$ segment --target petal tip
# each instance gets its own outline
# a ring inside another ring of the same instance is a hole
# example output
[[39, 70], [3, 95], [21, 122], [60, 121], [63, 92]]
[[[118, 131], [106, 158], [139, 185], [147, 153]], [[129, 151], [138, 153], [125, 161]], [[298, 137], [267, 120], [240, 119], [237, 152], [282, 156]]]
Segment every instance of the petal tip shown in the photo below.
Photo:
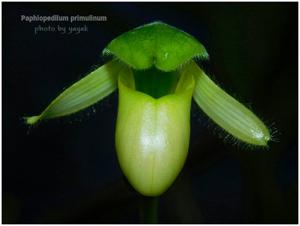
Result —
[[35, 124], [40, 120], [40, 116], [31, 116], [29, 117], [24, 117], [24, 120], [26, 124], [30, 125], [34, 125]]

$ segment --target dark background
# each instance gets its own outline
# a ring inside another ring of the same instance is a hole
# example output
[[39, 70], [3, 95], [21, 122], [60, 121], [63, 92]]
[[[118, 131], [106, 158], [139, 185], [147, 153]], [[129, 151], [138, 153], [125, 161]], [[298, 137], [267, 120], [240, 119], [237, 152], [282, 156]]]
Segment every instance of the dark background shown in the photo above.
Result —
[[[192, 107], [191, 136], [189, 155], [184, 168], [172, 187], [160, 198], [159, 223], [298, 223], [298, 101], [297, 97], [298, 71], [298, 3], [2, 3], [2, 57], [3, 74], [2, 81], [2, 223], [138, 223], [140, 196], [127, 184], [118, 165], [114, 145], [114, 135], [118, 101], [117, 92], [91, 108], [69, 117], [49, 121], [30, 129], [22, 121], [22, 117], [40, 113], [61, 91], [86, 74], [107, 61], [101, 57], [101, 52], [108, 42], [117, 36], [137, 26], [156, 20], [164, 21], [193, 35], [204, 44], [210, 55], [210, 62], [201, 63], [205, 69], [226, 90], [248, 106], [270, 126], [279, 142], [271, 142], [269, 150], [242, 148], [224, 140], [224, 136], [194, 103]], [[30, 23], [19, 20], [21, 15], [105, 15], [109, 20], [105, 22], [49, 23], [34, 22]], [[34, 35], [34, 26], [58, 26], [78, 26], [87, 25], [89, 31], [78, 34], [62, 35], [55, 31]]]

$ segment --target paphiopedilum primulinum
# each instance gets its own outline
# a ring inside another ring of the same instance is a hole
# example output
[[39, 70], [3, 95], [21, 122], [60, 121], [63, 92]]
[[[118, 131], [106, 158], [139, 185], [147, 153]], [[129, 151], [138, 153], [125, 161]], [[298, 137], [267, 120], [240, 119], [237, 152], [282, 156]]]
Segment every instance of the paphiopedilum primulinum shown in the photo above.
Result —
[[208, 55], [203, 45], [190, 35], [176, 28], [161, 22], [154, 22], [134, 29], [121, 35], [110, 42], [103, 52], [104, 55], [112, 55], [114, 59], [94, 71], [74, 84], [64, 91], [38, 116], [26, 117], [26, 122], [31, 125], [43, 120], [69, 115], [94, 104], [110, 94], [118, 88], [119, 92], [119, 101], [115, 140], [118, 159], [123, 172], [133, 187], [142, 194], [148, 196], [158, 196], [168, 189], [183, 167], [188, 151], [190, 135], [190, 112], [192, 97], [201, 109], [217, 124], [232, 136], [241, 141], [252, 145], [266, 146], [270, 138], [269, 130], [257, 116], [214, 83], [194, 61], [198, 59], [207, 59]]

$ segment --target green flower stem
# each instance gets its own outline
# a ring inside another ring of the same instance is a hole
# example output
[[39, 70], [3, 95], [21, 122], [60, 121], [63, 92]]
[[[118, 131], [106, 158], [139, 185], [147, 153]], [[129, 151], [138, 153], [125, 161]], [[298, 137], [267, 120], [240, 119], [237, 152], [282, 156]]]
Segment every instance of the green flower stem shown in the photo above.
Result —
[[157, 224], [158, 220], [158, 211], [159, 201], [159, 197], [141, 197], [140, 210], [140, 223], [153, 224]]

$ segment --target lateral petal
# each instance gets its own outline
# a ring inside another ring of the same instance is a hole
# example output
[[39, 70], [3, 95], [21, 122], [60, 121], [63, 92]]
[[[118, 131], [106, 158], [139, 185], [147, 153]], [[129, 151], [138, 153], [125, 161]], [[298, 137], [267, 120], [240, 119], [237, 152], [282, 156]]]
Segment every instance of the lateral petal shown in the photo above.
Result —
[[54, 118], [68, 115], [79, 111], [99, 101], [107, 96], [113, 92], [117, 87], [117, 80], [118, 74], [123, 65], [115, 60], [112, 60], [89, 74], [77, 82], [72, 85], [61, 93], [56, 99], [54, 99], [40, 115], [28, 117], [25, 117], [26, 123], [32, 125], [42, 120]]
[[218, 86], [206, 75], [204, 71], [200, 69], [196, 63], [192, 62], [190, 65], [190, 73], [194, 74], [195, 84], [195, 88], [193, 96], [196, 102], [201, 109], [217, 124], [234, 137], [244, 142], [255, 145], [263, 146], [267, 146], [267, 144], [270, 139], [270, 132], [263, 122], [251, 111], [227, 93]]

